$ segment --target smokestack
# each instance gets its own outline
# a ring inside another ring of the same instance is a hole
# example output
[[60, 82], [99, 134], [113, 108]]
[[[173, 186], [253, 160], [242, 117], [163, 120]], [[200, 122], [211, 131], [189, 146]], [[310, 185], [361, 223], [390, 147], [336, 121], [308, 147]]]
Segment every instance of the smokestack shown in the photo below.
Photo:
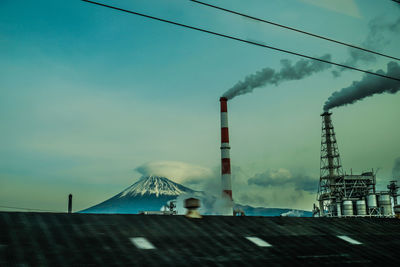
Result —
[[227, 107], [227, 103], [228, 99], [225, 97], [220, 97], [221, 117], [221, 170], [222, 190], [222, 194], [223, 198], [228, 199], [232, 202], [231, 176], [230, 154], [229, 137], [228, 124]]

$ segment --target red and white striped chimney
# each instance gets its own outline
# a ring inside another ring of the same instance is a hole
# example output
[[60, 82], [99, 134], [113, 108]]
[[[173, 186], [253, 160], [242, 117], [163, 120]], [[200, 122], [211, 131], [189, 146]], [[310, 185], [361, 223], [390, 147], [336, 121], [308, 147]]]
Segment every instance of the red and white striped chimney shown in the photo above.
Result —
[[231, 202], [232, 200], [231, 176], [230, 154], [229, 137], [228, 127], [227, 104], [228, 99], [224, 97], [220, 97], [221, 115], [221, 169], [222, 191], [222, 196], [228, 198]]

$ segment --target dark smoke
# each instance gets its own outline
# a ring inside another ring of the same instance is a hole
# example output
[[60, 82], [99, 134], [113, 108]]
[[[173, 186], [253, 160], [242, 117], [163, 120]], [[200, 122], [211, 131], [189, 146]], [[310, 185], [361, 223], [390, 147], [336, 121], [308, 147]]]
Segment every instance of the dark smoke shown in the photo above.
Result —
[[392, 175], [394, 179], [399, 179], [400, 177], [400, 157], [398, 157], [395, 161], [392, 171]]
[[[244, 81], [240, 81], [226, 92], [225, 92], [223, 96], [229, 99], [231, 99], [239, 95], [246, 94], [252, 92], [256, 88], [271, 84], [277, 85], [283, 81], [298, 80], [302, 79], [311, 75], [315, 73], [320, 72], [326, 69], [331, 67], [331, 65], [319, 61], [311, 60], [306, 60], [302, 59], [298, 61], [293, 65], [290, 60], [285, 59], [281, 61], [282, 67], [278, 73], [273, 69], [269, 68], [265, 68], [257, 72], [246, 77]], [[331, 57], [328, 53], [320, 58], [321, 59], [330, 61]]]
[[[335, 92], [331, 95], [325, 103], [323, 108], [325, 112], [333, 108], [345, 105], [350, 104], [376, 94], [389, 93], [394, 94], [400, 90], [400, 82], [398, 81], [376, 76], [370, 75], [365, 75], [361, 81], [355, 81], [348, 87]], [[387, 70], [386, 74], [383, 70], [378, 70], [376, 73], [393, 77], [400, 78], [400, 66], [395, 62], [389, 62], [387, 65]]]

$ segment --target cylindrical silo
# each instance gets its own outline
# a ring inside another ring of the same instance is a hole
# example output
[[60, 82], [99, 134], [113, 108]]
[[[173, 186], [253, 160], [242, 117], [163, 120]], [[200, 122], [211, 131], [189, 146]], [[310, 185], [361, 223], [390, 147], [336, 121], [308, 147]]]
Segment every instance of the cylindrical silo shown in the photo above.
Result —
[[369, 209], [377, 208], [377, 202], [376, 195], [374, 194], [371, 194], [367, 195], [367, 204]]
[[353, 202], [350, 200], [346, 200], [344, 201], [343, 202], [343, 215], [346, 216], [353, 216], [354, 212], [353, 214]]
[[362, 216], [367, 215], [366, 206], [366, 204], [365, 200], [358, 200], [357, 199], [356, 204], [357, 215]]
[[394, 211], [396, 218], [400, 219], [400, 205], [396, 205], [395, 207], [394, 205]]
[[336, 206], [337, 216], [340, 217], [342, 216], [341, 206], [341, 202], [337, 202]]
[[389, 193], [384, 192], [386, 193], [381, 193], [379, 196], [379, 207], [382, 211], [382, 215], [387, 216], [388, 216], [392, 215], [392, 211], [391, 200]]

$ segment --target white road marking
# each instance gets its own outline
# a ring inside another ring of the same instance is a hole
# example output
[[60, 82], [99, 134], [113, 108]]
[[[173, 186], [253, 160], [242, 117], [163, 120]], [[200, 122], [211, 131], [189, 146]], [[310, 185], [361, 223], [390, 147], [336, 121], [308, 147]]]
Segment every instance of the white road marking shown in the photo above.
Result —
[[338, 235], [337, 237], [341, 239], [350, 243], [351, 244], [358, 245], [362, 244], [362, 243], [349, 237], [345, 235]]
[[155, 249], [154, 245], [147, 240], [146, 238], [142, 237], [132, 237], [134, 238], [130, 238], [130, 240], [137, 248], [142, 249]]
[[261, 247], [271, 247], [272, 245], [261, 239], [257, 237], [247, 237], [245, 238], [257, 245]]

